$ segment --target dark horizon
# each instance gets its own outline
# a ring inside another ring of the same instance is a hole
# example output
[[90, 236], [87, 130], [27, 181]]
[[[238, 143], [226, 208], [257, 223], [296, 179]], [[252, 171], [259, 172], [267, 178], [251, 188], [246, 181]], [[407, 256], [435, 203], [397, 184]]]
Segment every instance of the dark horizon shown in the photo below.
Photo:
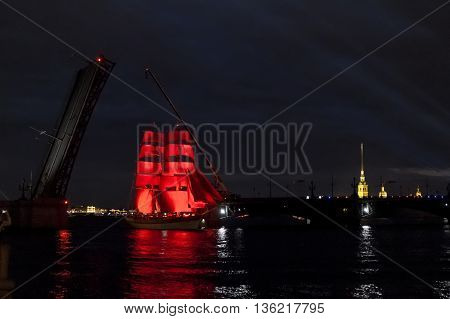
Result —
[[[88, 56], [93, 57], [101, 53], [117, 63], [114, 73], [157, 102], [166, 105], [156, 87], [144, 78], [144, 66], [150, 66], [156, 72], [186, 120], [196, 125], [203, 123], [262, 123], [440, 5], [439, 1], [408, 1], [369, 3], [327, 3], [286, 1], [282, 3], [267, 1], [230, 2], [218, 4], [198, 1], [187, 3], [175, 0], [162, 3], [115, 3], [81, 1], [76, 4], [66, 1], [60, 3], [12, 1], [12, 5]], [[446, 13], [450, 10], [446, 6], [274, 120], [281, 123], [310, 121], [314, 125], [304, 149], [313, 169], [313, 175], [275, 176], [275, 180], [284, 186], [297, 179], [316, 180], [318, 194], [329, 194], [331, 175], [335, 178], [335, 194], [350, 194], [352, 178], [359, 176], [359, 143], [366, 144], [366, 174], [372, 196], [378, 192], [379, 179], [399, 181], [388, 192], [399, 193], [399, 184], [403, 185], [403, 194], [420, 184], [423, 193], [428, 182], [430, 194], [438, 191], [443, 195], [450, 180], [450, 156], [448, 123], [450, 119], [448, 88], [450, 66]], [[3, 150], [0, 157], [0, 190], [12, 199], [19, 198], [18, 185], [31, 174], [37, 177], [48, 148], [46, 138], [38, 138], [29, 126], [51, 131], [62, 112], [76, 71], [85, 64], [81, 57], [0, 3], [0, 34], [5, 44], [0, 61], [0, 144]], [[127, 207], [136, 161], [136, 125], [144, 123], [173, 123], [172, 118], [112, 77], [100, 98], [79, 152], [67, 195], [73, 203], [92, 203], [107, 207]], [[237, 174], [222, 177], [232, 192], [252, 196], [254, 187], [263, 195], [268, 194], [268, 181], [262, 176], [245, 176]], [[273, 196], [282, 196], [284, 191], [273, 186]], [[303, 185], [295, 188], [307, 193]]]

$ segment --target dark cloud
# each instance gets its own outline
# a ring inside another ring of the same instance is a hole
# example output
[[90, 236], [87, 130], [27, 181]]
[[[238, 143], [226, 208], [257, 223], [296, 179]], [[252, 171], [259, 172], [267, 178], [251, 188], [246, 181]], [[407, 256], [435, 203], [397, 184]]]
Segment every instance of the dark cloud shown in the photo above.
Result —
[[430, 177], [439, 177], [450, 178], [450, 168], [437, 169], [435, 168], [393, 168], [392, 170], [397, 173], [404, 174], [409, 174], [425, 176]]

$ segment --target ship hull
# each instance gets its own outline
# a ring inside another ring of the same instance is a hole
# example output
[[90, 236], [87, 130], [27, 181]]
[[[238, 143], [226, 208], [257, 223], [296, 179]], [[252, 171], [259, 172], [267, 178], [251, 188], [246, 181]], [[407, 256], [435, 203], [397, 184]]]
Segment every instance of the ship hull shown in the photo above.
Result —
[[140, 229], [161, 230], [201, 230], [206, 228], [206, 223], [205, 219], [201, 217], [193, 219], [188, 219], [180, 218], [169, 220], [153, 220], [137, 218], [130, 217], [125, 219], [132, 227]]

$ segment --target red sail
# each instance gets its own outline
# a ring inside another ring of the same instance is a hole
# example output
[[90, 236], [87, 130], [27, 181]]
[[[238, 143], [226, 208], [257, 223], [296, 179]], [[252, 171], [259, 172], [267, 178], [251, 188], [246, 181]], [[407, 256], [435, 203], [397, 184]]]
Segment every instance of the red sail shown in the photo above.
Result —
[[216, 205], [218, 202], [223, 201], [222, 195], [217, 191], [206, 177], [199, 171], [195, 171], [194, 173], [190, 175], [191, 184], [192, 188], [192, 192], [195, 199], [206, 203], [210, 205]]
[[155, 200], [154, 191], [149, 189], [138, 189], [140, 188], [136, 189], [136, 210], [140, 212], [150, 213], [154, 211], [155, 209]]
[[164, 134], [152, 131], [144, 132], [137, 165], [136, 186], [136, 210], [141, 213], [150, 214], [168, 213], [173, 214], [195, 213], [199, 214], [204, 213], [213, 208], [223, 199], [221, 195], [210, 182], [195, 166], [193, 142], [189, 132], [177, 126], [173, 131]]

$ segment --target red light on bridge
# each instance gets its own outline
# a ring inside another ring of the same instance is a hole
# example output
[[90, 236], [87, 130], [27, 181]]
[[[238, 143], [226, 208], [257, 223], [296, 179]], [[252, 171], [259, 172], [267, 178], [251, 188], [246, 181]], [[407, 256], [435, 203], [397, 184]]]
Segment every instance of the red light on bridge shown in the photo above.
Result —
[[66, 206], [68, 204], [68, 200], [65, 200], [64, 203]]
[[102, 57], [97, 57], [96, 60], [98, 63], [102, 62], [103, 58], [102, 60]]

